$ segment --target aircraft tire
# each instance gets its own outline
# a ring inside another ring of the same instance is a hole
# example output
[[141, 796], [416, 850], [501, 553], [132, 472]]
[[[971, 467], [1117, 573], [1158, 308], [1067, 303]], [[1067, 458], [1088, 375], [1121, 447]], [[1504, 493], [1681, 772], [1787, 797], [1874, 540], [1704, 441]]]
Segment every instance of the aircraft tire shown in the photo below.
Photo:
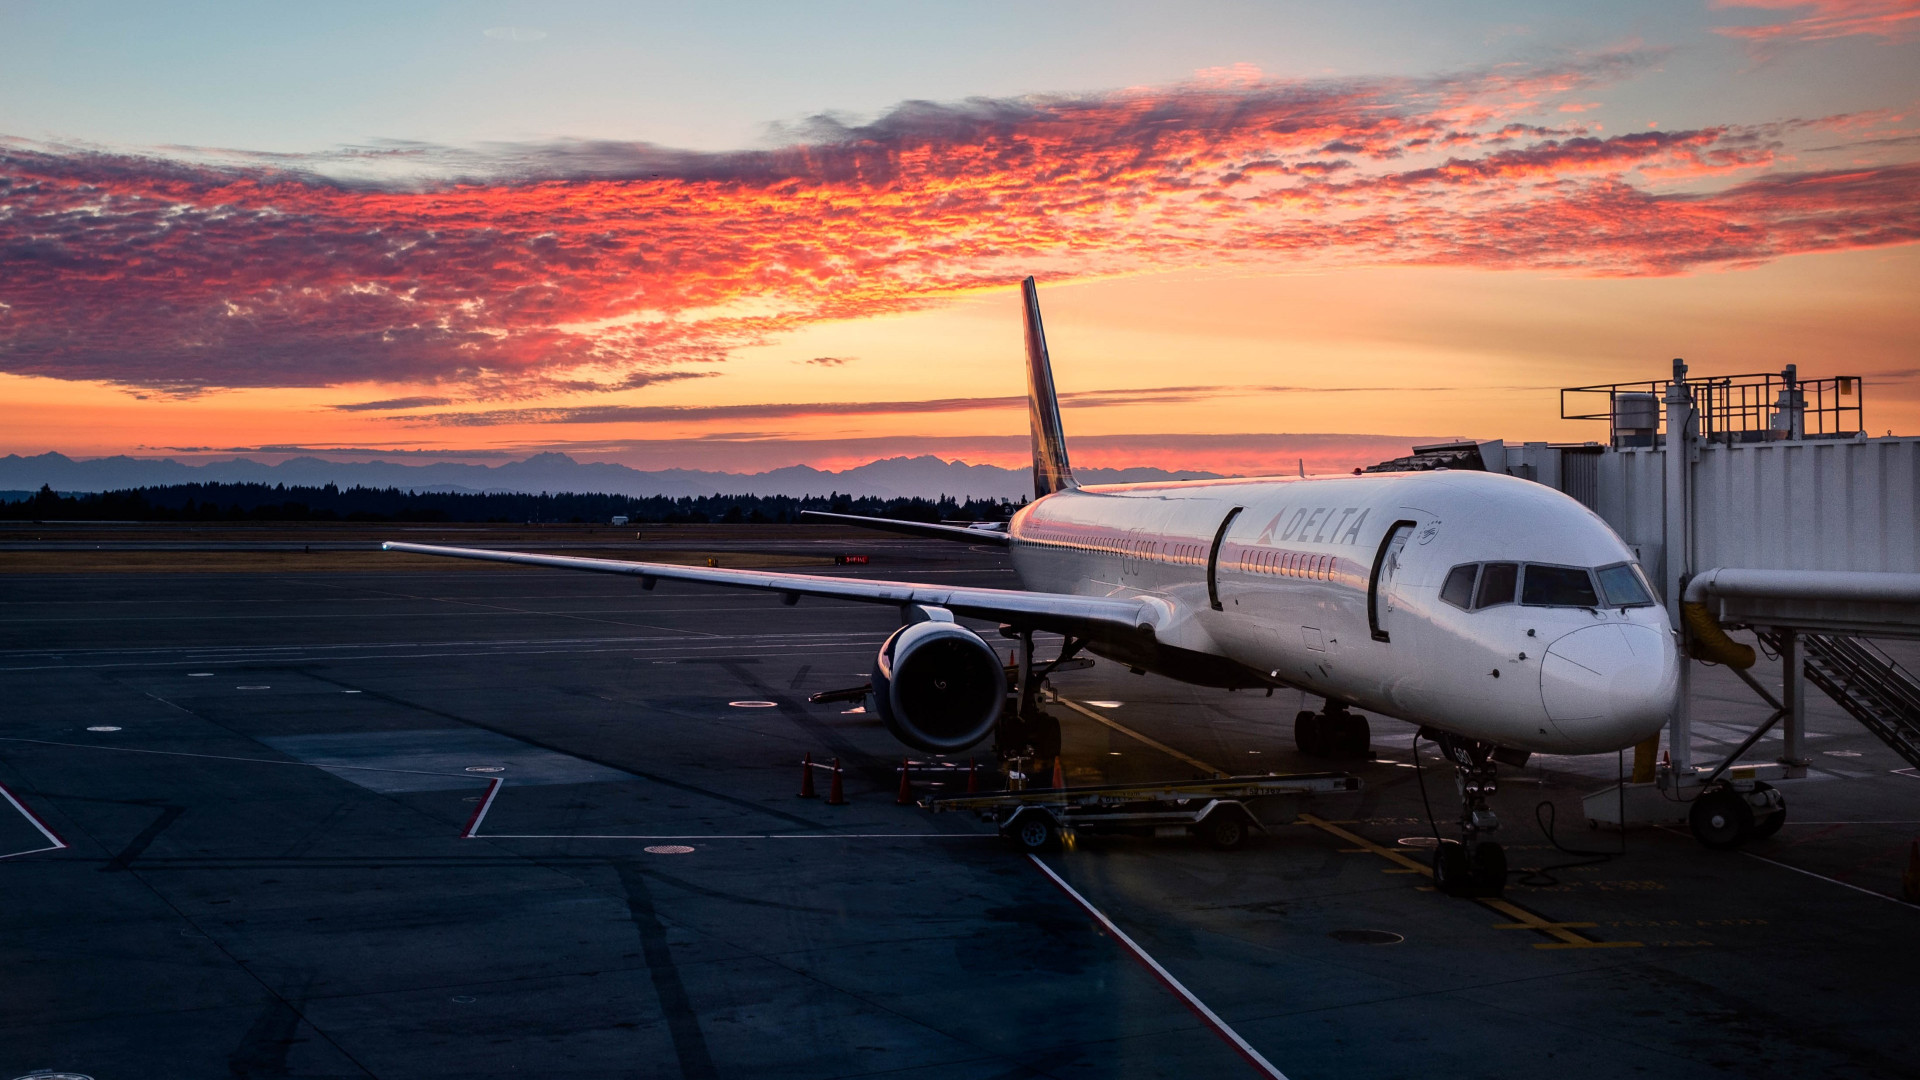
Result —
[[1370, 739], [1370, 727], [1365, 716], [1350, 715], [1341, 718], [1334, 730], [1333, 748], [1336, 752], [1332, 756], [1347, 759], [1366, 759], [1371, 756]]
[[1297, 714], [1294, 729], [1295, 742], [1300, 753], [1309, 757], [1326, 757], [1326, 750], [1324, 733], [1326, 729], [1323, 717], [1317, 712], [1303, 711]]
[[1473, 894], [1480, 897], [1497, 898], [1503, 894], [1507, 875], [1507, 859], [1503, 847], [1497, 843], [1483, 840], [1473, 848], [1472, 867]]
[[1755, 834], [1753, 814], [1745, 799], [1729, 788], [1718, 788], [1700, 795], [1694, 802], [1689, 813], [1690, 828], [1697, 840], [1707, 847], [1724, 850], [1738, 847]]
[[1444, 840], [1435, 847], [1432, 860], [1434, 886], [1443, 894], [1455, 896], [1470, 896], [1473, 890], [1472, 874], [1465, 846], [1461, 842]]

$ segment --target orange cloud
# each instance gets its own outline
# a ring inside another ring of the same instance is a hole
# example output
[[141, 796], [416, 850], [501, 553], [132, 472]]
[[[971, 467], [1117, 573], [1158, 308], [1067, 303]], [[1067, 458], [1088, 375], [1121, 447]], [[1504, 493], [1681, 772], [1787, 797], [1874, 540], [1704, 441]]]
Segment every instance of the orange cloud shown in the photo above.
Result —
[[1771, 11], [1807, 12], [1787, 21], [1756, 26], [1716, 27], [1714, 32], [1759, 45], [1828, 40], [1856, 36], [1867, 36], [1895, 40], [1909, 38], [1920, 25], [1920, 0], [1711, 0], [1713, 9], [1757, 9]]
[[1505, 66], [1450, 78], [1298, 82], [1222, 80], [1088, 96], [907, 104], [861, 127], [821, 118], [790, 132], [780, 150], [705, 155], [637, 144], [574, 142], [465, 151], [411, 144], [301, 158], [124, 154], [0, 141], [0, 371], [190, 392], [207, 387], [310, 387], [367, 381], [443, 388], [417, 397], [524, 398], [569, 391], [617, 390], [709, 374], [730, 351], [812, 323], [905, 310], [1026, 275], [1083, 277], [1232, 263], [1443, 264], [1611, 275], [1671, 274], [1804, 252], [1911, 242], [1920, 228], [1912, 165], [1770, 175], [1712, 193], [1655, 186], [1771, 167], [1792, 124], [1598, 137], [1583, 129], [1533, 126], [1522, 119], [1634, 67], [1635, 56], [1603, 56], [1558, 69]]

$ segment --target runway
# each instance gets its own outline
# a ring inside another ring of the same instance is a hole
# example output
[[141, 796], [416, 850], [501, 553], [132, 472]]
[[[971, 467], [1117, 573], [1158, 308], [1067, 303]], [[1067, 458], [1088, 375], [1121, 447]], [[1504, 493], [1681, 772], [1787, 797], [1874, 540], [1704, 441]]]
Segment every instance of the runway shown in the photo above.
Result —
[[[1624, 857], [1598, 863], [1555, 852], [1533, 822], [1537, 802], [1552, 802], [1565, 846], [1610, 849], [1620, 838], [1585, 828], [1578, 798], [1612, 780], [1616, 758], [1554, 759], [1505, 774], [1498, 805], [1515, 868], [1552, 868], [1510, 886], [1505, 911], [1424, 888], [1424, 817], [1406, 725], [1372, 718], [1377, 761], [1357, 767], [1364, 791], [1262, 808], [1273, 834], [1235, 854], [1170, 840], [1086, 842], [1035, 867], [971, 818], [893, 805], [902, 749], [871, 714], [805, 702], [810, 692], [860, 683], [897, 615], [892, 609], [660, 584], [522, 568], [494, 571], [0, 574], [0, 948], [0, 1078], [51, 1068], [98, 1077], [1161, 1077], [1615, 1076], [1693, 1071], [1844, 1077], [1913, 1076], [1911, 966], [1920, 949], [1920, 909], [1896, 900], [1908, 841], [1920, 833], [1920, 778], [1827, 701], [1813, 702], [1814, 775], [1787, 783], [1788, 826], [1745, 852], [1711, 852], [1665, 830], [1630, 832]], [[1070, 783], [1317, 768], [1291, 746], [1298, 696], [1203, 691], [1105, 664], [1056, 676]], [[883, 537], [863, 573], [966, 584], [1011, 585], [1000, 553]], [[1710, 669], [1697, 679], [1701, 755], [1732, 745], [1765, 713], [1731, 677]], [[804, 755], [843, 763], [849, 806], [796, 798]], [[1443, 819], [1452, 817], [1453, 782], [1427, 749], [1425, 781]]]

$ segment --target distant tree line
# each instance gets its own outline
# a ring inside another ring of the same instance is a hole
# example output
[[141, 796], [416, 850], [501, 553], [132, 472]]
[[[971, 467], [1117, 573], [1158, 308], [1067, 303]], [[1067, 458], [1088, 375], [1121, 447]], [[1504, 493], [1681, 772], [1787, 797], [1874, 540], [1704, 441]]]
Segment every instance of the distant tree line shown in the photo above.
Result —
[[25, 499], [0, 503], [0, 520], [243, 522], [270, 521], [565, 523], [608, 523], [613, 516], [625, 516], [633, 523], [785, 523], [799, 521], [802, 509], [921, 521], [962, 520], [1005, 520], [1018, 505], [996, 500], [937, 498], [884, 498], [834, 493], [824, 497], [732, 495], [639, 497], [584, 493], [440, 493], [388, 488], [205, 483], [146, 487], [107, 492], [62, 495], [45, 486]]

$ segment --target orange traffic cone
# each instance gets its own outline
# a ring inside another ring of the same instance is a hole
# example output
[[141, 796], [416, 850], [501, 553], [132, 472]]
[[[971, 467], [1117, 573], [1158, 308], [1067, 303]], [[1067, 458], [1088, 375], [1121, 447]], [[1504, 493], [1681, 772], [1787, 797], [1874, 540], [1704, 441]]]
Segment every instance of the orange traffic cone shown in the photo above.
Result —
[[970, 794], [979, 792], [978, 784], [977, 763], [970, 757], [969, 766], [967, 787], [966, 791]]
[[899, 787], [896, 798], [896, 805], [905, 806], [914, 804], [911, 786], [909, 769], [910, 763], [907, 759], [903, 759]]
[[844, 794], [841, 765], [837, 757], [833, 759], [830, 789], [826, 805], [838, 806], [848, 804]]
[[799, 797], [811, 799], [817, 797], [813, 778], [813, 765], [809, 751], [803, 757], [803, 771]]
[[1063, 789], [1066, 785], [1064, 780], [1060, 757], [1055, 756], [1051, 781], [1051, 786], [1056, 789]]
[[1911, 841], [1909, 862], [1902, 878], [1902, 889], [1904, 898], [1911, 903], [1920, 903], [1920, 840]]

